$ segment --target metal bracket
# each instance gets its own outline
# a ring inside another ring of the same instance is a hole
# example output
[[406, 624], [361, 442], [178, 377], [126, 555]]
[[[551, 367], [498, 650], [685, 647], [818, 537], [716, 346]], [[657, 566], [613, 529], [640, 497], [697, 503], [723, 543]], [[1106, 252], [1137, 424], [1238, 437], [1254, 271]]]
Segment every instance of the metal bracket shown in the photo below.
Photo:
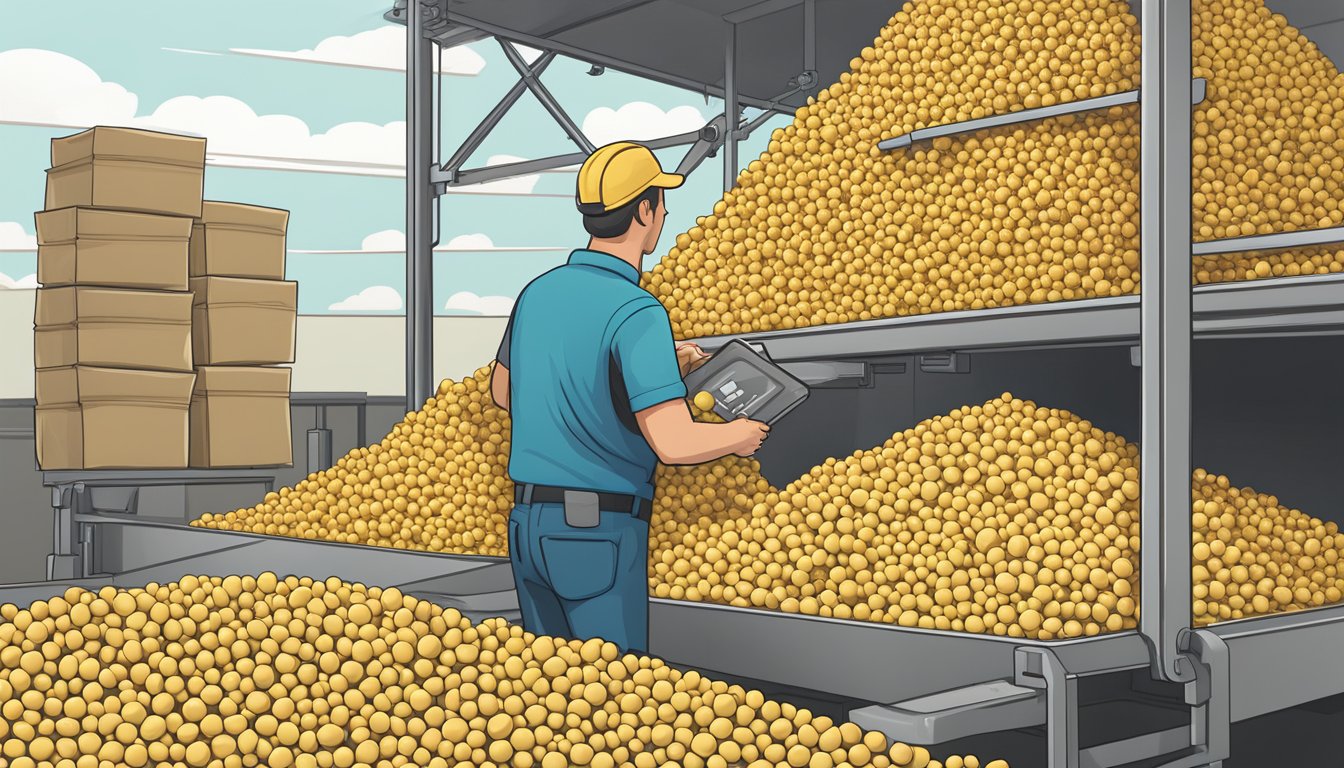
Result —
[[1069, 674], [1055, 653], [1048, 648], [1038, 647], [1021, 647], [1015, 649], [1015, 684], [1025, 687], [1046, 690], [1047, 768], [1080, 768], [1080, 750], [1078, 738], [1078, 694], [1076, 677]]
[[862, 388], [872, 386], [872, 377], [870, 367], [867, 363], [860, 361], [799, 361], [779, 364], [788, 372], [811, 388]]
[[926, 353], [918, 356], [920, 371], [927, 373], [940, 373], [963, 374], [970, 373], [970, 357], [967, 353], [953, 352], [943, 352], [941, 353]]
[[563, 109], [541, 82], [511, 43], [500, 38], [498, 41], [506, 57], [518, 72], [526, 86], [562, 128], [570, 139], [585, 153], [591, 154], [596, 148], [583, 134], [580, 129]]

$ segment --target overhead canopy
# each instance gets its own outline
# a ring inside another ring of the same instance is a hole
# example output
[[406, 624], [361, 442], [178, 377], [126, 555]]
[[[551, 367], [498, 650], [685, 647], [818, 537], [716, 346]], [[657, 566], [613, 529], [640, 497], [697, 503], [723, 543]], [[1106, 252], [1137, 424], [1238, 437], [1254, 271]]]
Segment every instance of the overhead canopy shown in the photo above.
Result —
[[[428, 25], [437, 41], [448, 46], [468, 42], [487, 34], [550, 50], [584, 61], [721, 97], [725, 78], [725, 51], [731, 28], [736, 25], [737, 88], [741, 104], [763, 108], [773, 105], [790, 113], [820, 87], [834, 83], [861, 49], [869, 44], [902, 3], [889, 0], [815, 0], [813, 39], [816, 80], [810, 87], [775, 100], [795, 87], [790, 83], [805, 70], [808, 36], [804, 0], [527, 0], [439, 0], [440, 18]], [[399, 0], [387, 18], [404, 24], [405, 0]]]
[[[725, 71], [725, 48], [732, 25], [737, 27], [737, 87], [741, 104], [792, 111], [819, 87], [835, 82], [851, 60], [904, 4], [901, 0], [815, 0], [814, 30], [816, 84], [775, 101], [804, 69], [807, 35], [804, 0], [507, 0], [437, 0], [439, 15], [427, 25], [438, 42], [447, 46], [465, 43], [491, 35], [550, 50], [584, 61], [722, 97]], [[1265, 0], [1271, 10], [1285, 15], [1339, 65], [1344, 64], [1344, 3], [1315, 0]], [[406, 0], [397, 0], [386, 18], [404, 24]], [[1137, 14], [1138, 0], [1130, 0], [1131, 9]]]

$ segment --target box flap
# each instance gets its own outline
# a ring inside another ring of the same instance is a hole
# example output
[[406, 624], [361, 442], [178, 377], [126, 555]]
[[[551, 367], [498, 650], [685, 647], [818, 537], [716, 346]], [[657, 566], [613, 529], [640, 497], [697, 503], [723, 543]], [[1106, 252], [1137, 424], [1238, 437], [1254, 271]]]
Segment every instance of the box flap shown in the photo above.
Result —
[[37, 212], [35, 216], [39, 245], [65, 243], [84, 237], [106, 240], [144, 241], [169, 239], [187, 242], [190, 236], [192, 219], [188, 217], [129, 212], [83, 207], [72, 207], [50, 211]]
[[75, 324], [82, 321], [113, 320], [131, 323], [163, 323], [190, 324], [192, 300], [190, 292], [120, 289], [80, 286], [39, 288], [35, 309], [34, 324], [39, 327]]
[[232, 305], [237, 306], [271, 306], [297, 312], [297, 282], [289, 281], [220, 277], [200, 277], [189, 280], [195, 305], [218, 306]]
[[283, 235], [286, 229], [290, 211], [248, 204], [217, 201], [203, 201], [201, 216], [197, 223], [211, 226], [238, 227], [270, 232]]
[[185, 406], [189, 404], [195, 378], [193, 373], [151, 371], [76, 366], [80, 403], [89, 403], [123, 401], [130, 402], [154, 402], [170, 405]]
[[35, 385], [36, 405], [43, 406], [73, 404], [78, 402], [78, 386], [76, 369], [72, 366], [68, 367], [36, 369], [35, 374]]
[[91, 157], [115, 157], [176, 164], [204, 166], [205, 158], [206, 140], [202, 138], [128, 128], [97, 126], [81, 133], [52, 140], [51, 154], [52, 166], [57, 167]]
[[197, 379], [193, 396], [213, 394], [252, 394], [289, 396], [292, 369], [285, 367], [223, 366], [201, 366], [196, 369]]
[[45, 327], [72, 324], [76, 315], [74, 286], [66, 287], [40, 287], [36, 293], [34, 316], [34, 326], [39, 327]]

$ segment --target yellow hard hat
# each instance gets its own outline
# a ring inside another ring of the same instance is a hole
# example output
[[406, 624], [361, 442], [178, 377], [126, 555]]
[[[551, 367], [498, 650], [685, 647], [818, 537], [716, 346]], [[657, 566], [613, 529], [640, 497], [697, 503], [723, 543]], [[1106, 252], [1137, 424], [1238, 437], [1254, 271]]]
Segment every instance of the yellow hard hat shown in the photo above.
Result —
[[652, 151], [645, 146], [632, 142], [617, 142], [597, 148], [585, 161], [579, 171], [577, 179], [577, 203], [580, 211], [586, 215], [597, 215], [614, 210], [634, 200], [643, 192], [652, 187], [671, 189], [679, 187], [684, 181], [684, 175], [664, 172]]

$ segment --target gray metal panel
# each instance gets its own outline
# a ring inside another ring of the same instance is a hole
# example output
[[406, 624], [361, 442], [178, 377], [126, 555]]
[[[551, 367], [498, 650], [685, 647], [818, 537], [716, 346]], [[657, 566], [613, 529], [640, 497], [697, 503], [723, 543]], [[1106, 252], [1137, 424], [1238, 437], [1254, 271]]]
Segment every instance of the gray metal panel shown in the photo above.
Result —
[[[839, 620], [709, 604], [653, 599], [650, 608], [651, 652], [671, 662], [874, 702], [884, 702], [917, 697], [992, 680], [1013, 678], [1015, 648], [1043, 643], [997, 636], [912, 629], [882, 624]], [[1127, 632], [1084, 639], [1047, 643], [1071, 672], [1086, 674], [1147, 666], [1147, 649], [1138, 634]]]
[[1340, 648], [1344, 648], [1344, 605], [1307, 611], [1217, 624], [1204, 629], [1221, 638], [1228, 647], [1230, 663], [1231, 717], [1234, 723], [1322, 698], [1344, 693], [1344, 666], [1339, 663]]

